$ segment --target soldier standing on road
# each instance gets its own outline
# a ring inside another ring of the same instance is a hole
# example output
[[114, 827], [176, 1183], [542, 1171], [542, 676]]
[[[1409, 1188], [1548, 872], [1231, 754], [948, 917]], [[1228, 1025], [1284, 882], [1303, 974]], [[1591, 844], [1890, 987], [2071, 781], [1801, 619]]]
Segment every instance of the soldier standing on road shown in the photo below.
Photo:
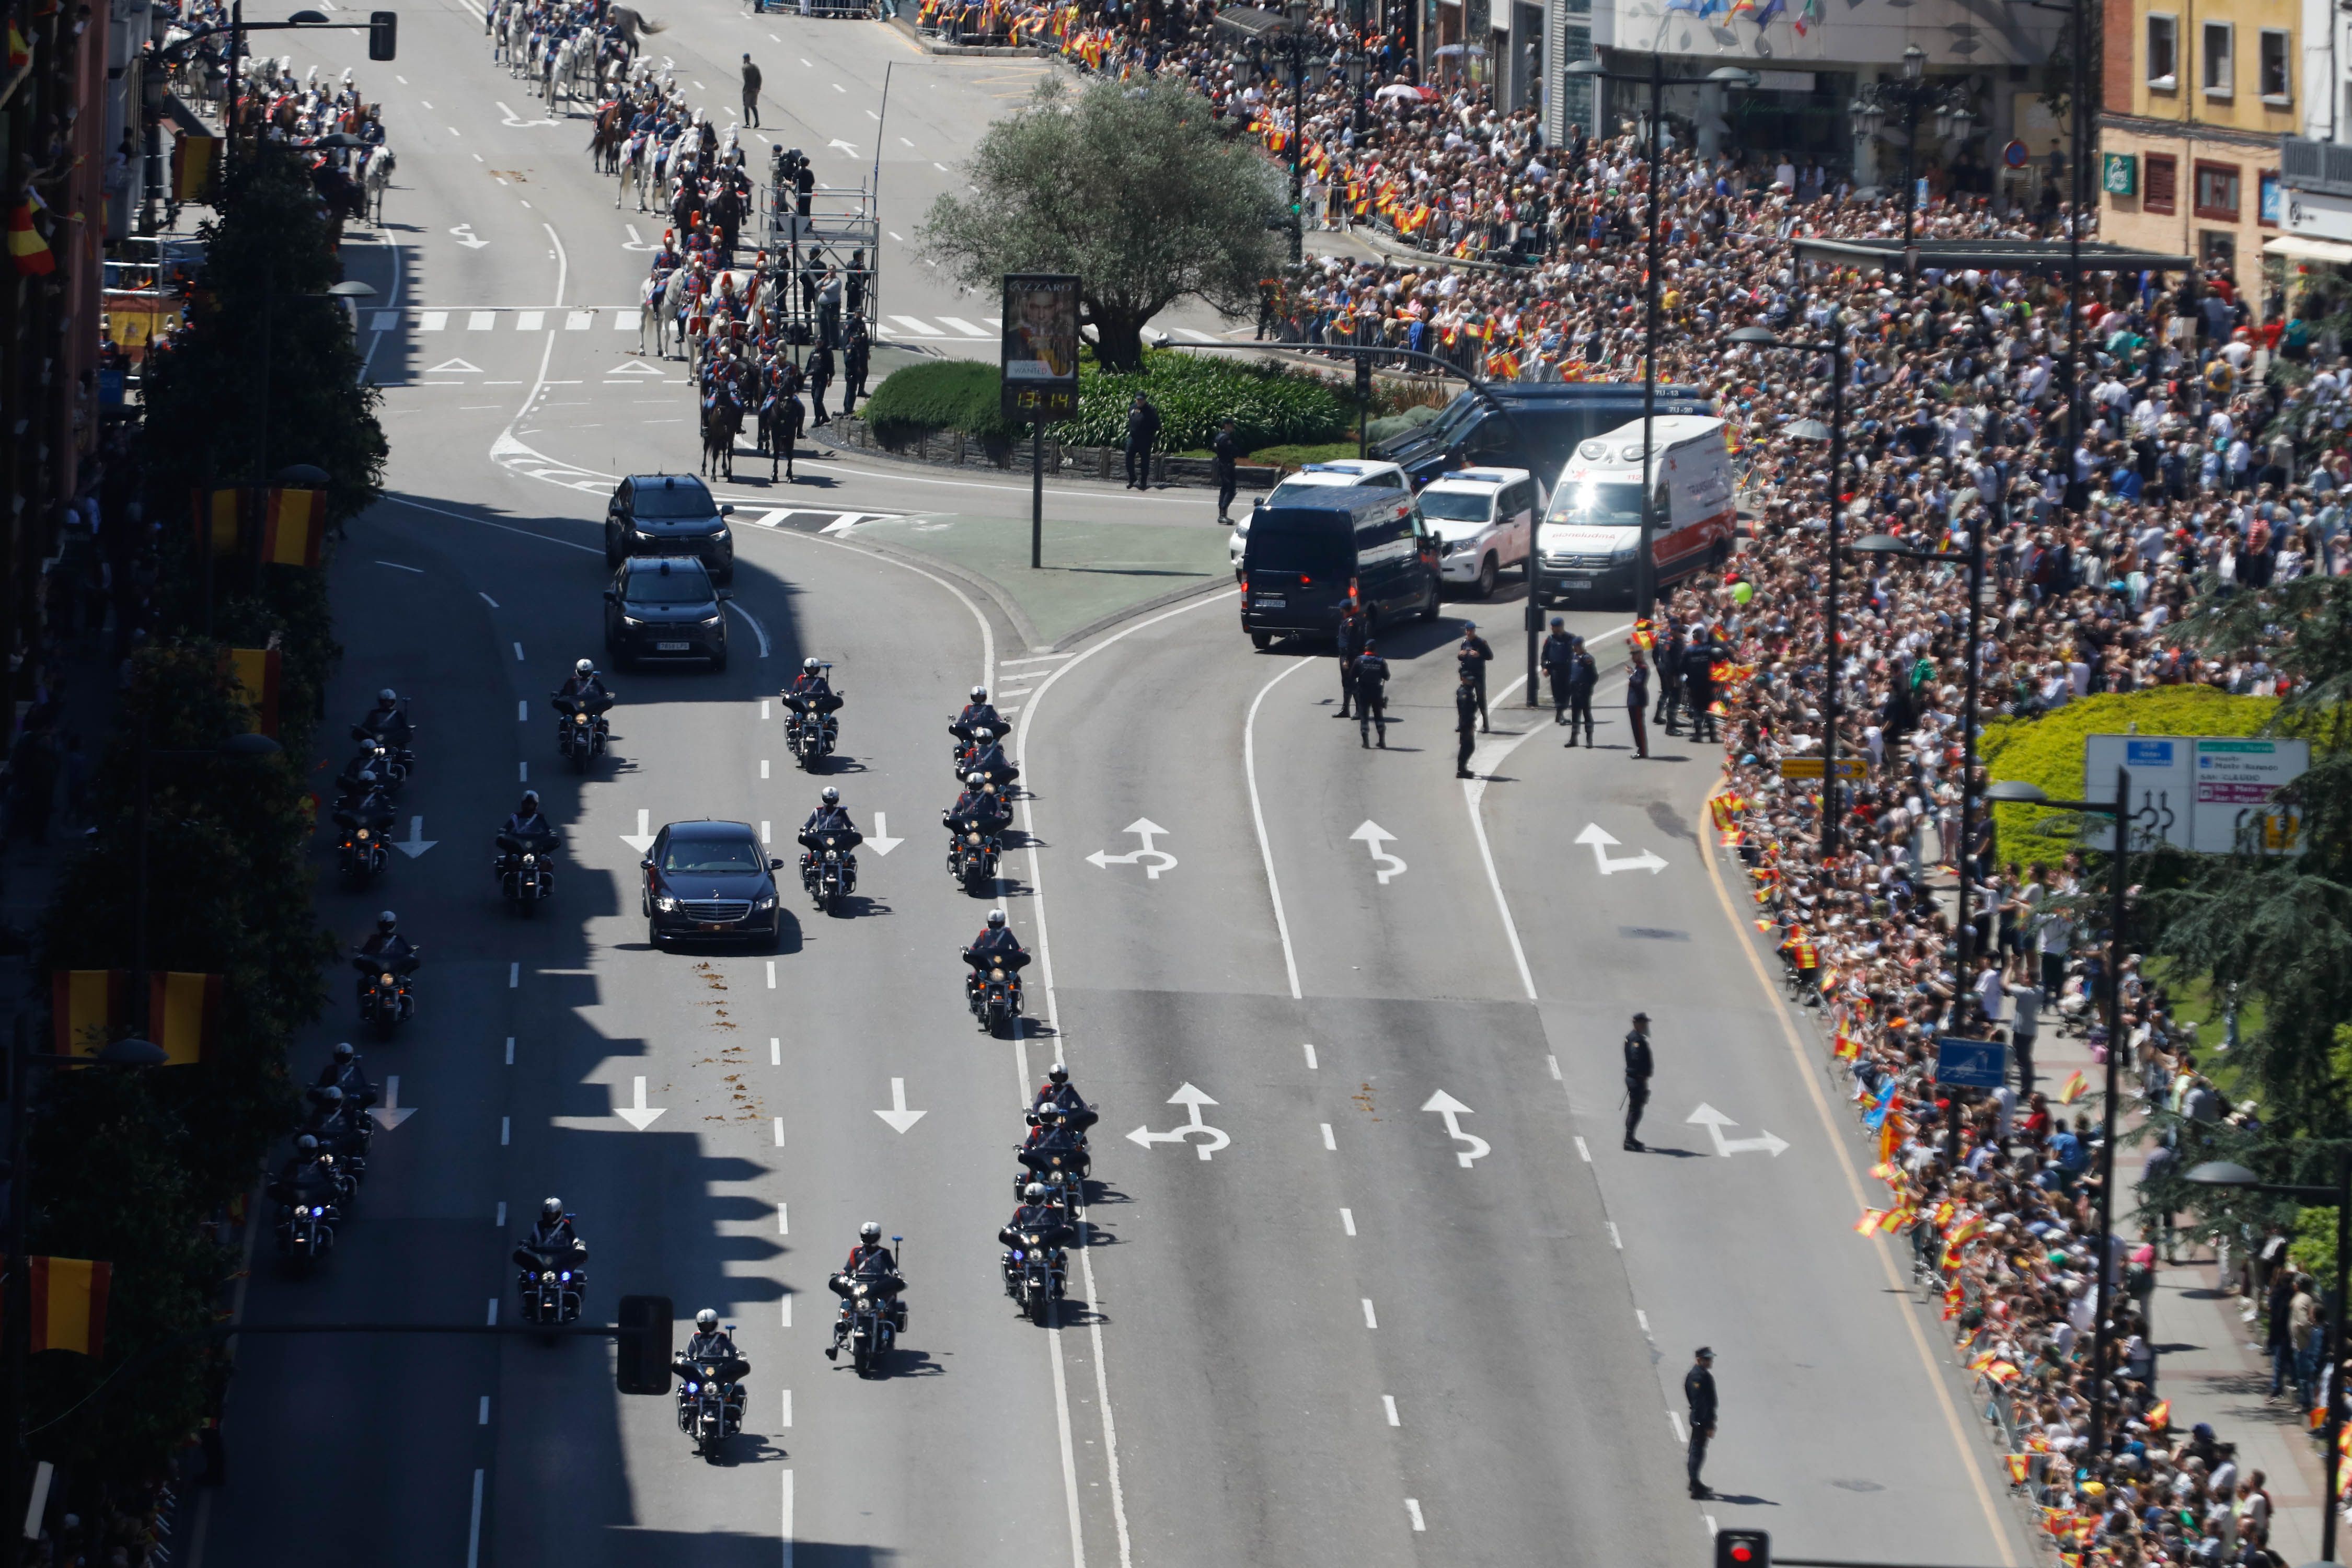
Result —
[[1354, 659], [1355, 685], [1360, 742], [1370, 748], [1372, 728], [1378, 726], [1380, 749], [1385, 749], [1385, 705], [1384, 688], [1391, 674], [1386, 661], [1378, 654], [1374, 641], [1368, 637], [1363, 641], [1361, 653]]
[[1714, 1353], [1710, 1348], [1702, 1346], [1695, 1353], [1694, 1364], [1685, 1373], [1683, 1386], [1688, 1405], [1689, 1441], [1686, 1465], [1690, 1496], [1695, 1500], [1706, 1500], [1714, 1495], [1700, 1478], [1709, 1441], [1716, 1432], [1718, 1402], [1711, 1368]]
[[1630, 1152], [1643, 1152], [1644, 1147], [1635, 1135], [1650, 1094], [1650, 1082], [1655, 1067], [1648, 1035], [1648, 1015], [1638, 1012], [1633, 1016], [1632, 1027], [1623, 1041], [1626, 1115], [1623, 1147]]
[[1637, 648], [1631, 653], [1626, 672], [1627, 684], [1626, 698], [1629, 722], [1638, 757], [1647, 759], [1645, 719], [1648, 700], [1650, 673], [1642, 652]]
[[1539, 665], [1549, 683], [1555, 710], [1555, 724], [1563, 724], [1568, 721], [1565, 715], [1569, 699], [1568, 682], [1574, 658], [1575, 639], [1564, 631], [1564, 619], [1554, 616], [1550, 621], [1550, 629], [1539, 651]]
[[755, 128], [760, 126], [758, 101], [763, 77], [747, 51], [742, 57], [741, 90], [743, 118], [748, 125]]
[[1351, 716], [1350, 708], [1357, 699], [1356, 661], [1367, 646], [1365, 621], [1359, 605], [1352, 594], [1343, 605], [1336, 639], [1342, 687], [1342, 700], [1337, 715], [1344, 720]]
[[1580, 723], [1588, 751], [1595, 745], [1594, 724], [1591, 704], [1598, 679], [1597, 663], [1580, 637], [1575, 640], [1573, 658], [1569, 676], [1570, 708], [1568, 723], [1571, 732], [1566, 745], [1575, 746], [1578, 728]]
[[1475, 776], [1467, 765], [1474, 751], [1483, 696], [1476, 689], [1470, 668], [1465, 663], [1461, 674], [1454, 700], [1456, 704], [1458, 742], [1456, 778], [1468, 779]]
[[1465, 622], [1464, 638], [1457, 651], [1457, 661], [1462, 673], [1472, 681], [1475, 689], [1478, 726], [1481, 731], [1488, 730], [1486, 689], [1486, 666], [1495, 658], [1491, 646], [1478, 635], [1475, 622]]
[[1229, 509], [1237, 489], [1236, 469], [1238, 448], [1234, 421], [1230, 417], [1221, 422], [1212, 447], [1215, 478], [1218, 487], [1217, 519], [1221, 524], [1230, 525]]

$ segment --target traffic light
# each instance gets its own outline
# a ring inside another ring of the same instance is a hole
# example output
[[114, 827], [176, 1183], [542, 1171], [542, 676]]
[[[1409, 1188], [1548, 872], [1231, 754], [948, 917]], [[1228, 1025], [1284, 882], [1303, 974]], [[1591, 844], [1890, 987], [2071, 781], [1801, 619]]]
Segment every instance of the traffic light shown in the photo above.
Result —
[[671, 1388], [674, 1321], [671, 1299], [660, 1296], [624, 1295], [618, 1302], [619, 1325], [616, 1388], [622, 1394], [667, 1394]]
[[1770, 1568], [1770, 1542], [1769, 1531], [1750, 1529], [1720, 1529], [1715, 1536], [1715, 1568]]
[[370, 14], [369, 29], [369, 58], [373, 61], [393, 61], [396, 57], [397, 12], [375, 11]]

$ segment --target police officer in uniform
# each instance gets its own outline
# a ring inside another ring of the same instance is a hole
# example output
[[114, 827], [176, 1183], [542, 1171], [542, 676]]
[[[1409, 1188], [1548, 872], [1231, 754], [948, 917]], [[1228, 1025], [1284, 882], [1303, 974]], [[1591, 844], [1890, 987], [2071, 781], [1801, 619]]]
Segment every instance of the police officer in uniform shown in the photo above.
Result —
[[1493, 648], [1477, 632], [1475, 621], [1465, 623], [1464, 639], [1457, 649], [1457, 661], [1462, 673], [1470, 679], [1475, 689], [1478, 724], [1480, 731], [1488, 730], [1486, 690], [1487, 665], [1494, 658]]
[[1644, 1147], [1635, 1135], [1650, 1094], [1650, 1082], [1654, 1070], [1654, 1057], [1648, 1036], [1648, 1016], [1644, 1012], [1633, 1015], [1632, 1026], [1623, 1042], [1626, 1115], [1623, 1147], [1630, 1152], [1643, 1152]]
[[1555, 724], [1565, 724], [1569, 698], [1569, 682], [1577, 640], [1564, 631], [1564, 618], [1556, 616], [1550, 618], [1550, 629], [1540, 648], [1539, 660], [1541, 670], [1549, 681], [1555, 711]]
[[1475, 743], [1475, 735], [1481, 712], [1483, 694], [1477, 689], [1469, 662], [1465, 658], [1454, 700], [1457, 711], [1458, 747], [1456, 778], [1468, 779], [1475, 776], [1468, 766]]
[[1571, 732], [1566, 743], [1570, 748], [1575, 746], [1578, 729], [1581, 724], [1586, 749], [1595, 746], [1594, 723], [1591, 704], [1598, 679], [1597, 664], [1581, 637], [1574, 639], [1574, 651], [1568, 677], [1570, 701], [1568, 723]]
[[1626, 673], [1626, 700], [1629, 722], [1638, 756], [1647, 759], [1645, 716], [1648, 702], [1649, 671], [1641, 650], [1637, 648], [1631, 652]]
[[1229, 509], [1237, 490], [1237, 463], [1239, 449], [1234, 420], [1229, 417], [1222, 421], [1212, 446], [1214, 476], [1218, 486], [1217, 519], [1220, 524], [1230, 525]]
[[1366, 647], [1365, 622], [1360, 606], [1351, 595], [1343, 606], [1336, 636], [1336, 644], [1342, 685], [1342, 701], [1336, 716], [1347, 719], [1357, 698], [1356, 662]]
[[1391, 676], [1388, 664], [1378, 653], [1373, 639], [1364, 639], [1361, 651], [1353, 661], [1354, 683], [1360, 742], [1366, 748], [1371, 747], [1371, 731], [1378, 726], [1380, 749], [1385, 749], [1385, 685]]
[[1683, 1386], [1688, 1405], [1689, 1436], [1686, 1467], [1690, 1496], [1695, 1500], [1706, 1500], [1714, 1495], [1700, 1479], [1709, 1441], [1715, 1434], [1717, 1415], [1717, 1392], [1711, 1368], [1714, 1353], [1710, 1348], [1702, 1346], [1695, 1353], [1694, 1363], [1685, 1374]]

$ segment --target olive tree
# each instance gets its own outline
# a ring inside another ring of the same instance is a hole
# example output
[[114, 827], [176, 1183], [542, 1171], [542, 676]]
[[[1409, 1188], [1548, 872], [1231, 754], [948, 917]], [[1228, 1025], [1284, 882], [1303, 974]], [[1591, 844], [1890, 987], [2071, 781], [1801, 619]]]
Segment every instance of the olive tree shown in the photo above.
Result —
[[1173, 84], [1133, 85], [1100, 79], [1077, 90], [1048, 76], [1021, 110], [988, 129], [963, 172], [976, 194], [940, 196], [918, 233], [924, 251], [965, 287], [993, 292], [1004, 272], [1064, 272], [1081, 279], [1081, 323], [1096, 328], [1095, 357], [1108, 370], [1139, 369], [1142, 328], [1154, 315], [1181, 300], [1197, 299], [1229, 315], [1252, 309], [1259, 281], [1281, 268], [1286, 253], [1279, 179], [1271, 163], [1235, 128], [1213, 117], [1206, 100]]

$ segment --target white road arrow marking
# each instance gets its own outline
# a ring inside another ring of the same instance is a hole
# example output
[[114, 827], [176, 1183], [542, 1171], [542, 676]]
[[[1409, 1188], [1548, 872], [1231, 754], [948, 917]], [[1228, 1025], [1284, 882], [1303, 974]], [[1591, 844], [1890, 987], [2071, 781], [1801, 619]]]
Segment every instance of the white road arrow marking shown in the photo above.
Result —
[[658, 377], [663, 374], [656, 367], [638, 361], [630, 361], [615, 366], [605, 374], [608, 377], [629, 376], [652, 376]]
[[1687, 1122], [1706, 1125], [1710, 1132], [1717, 1153], [1726, 1158], [1738, 1152], [1762, 1151], [1775, 1157], [1790, 1145], [1767, 1131], [1758, 1137], [1733, 1140], [1726, 1137], [1723, 1129], [1738, 1124], [1721, 1112], [1702, 1102], [1686, 1119]]
[[1190, 1122], [1166, 1132], [1152, 1132], [1145, 1127], [1139, 1127], [1126, 1135], [1132, 1141], [1148, 1149], [1155, 1142], [1181, 1142], [1194, 1132], [1205, 1133], [1207, 1141], [1195, 1147], [1201, 1160], [1208, 1162], [1215, 1152], [1229, 1147], [1232, 1139], [1223, 1131], [1202, 1121], [1201, 1107], [1218, 1103], [1187, 1081], [1170, 1099], [1169, 1103], [1184, 1105], [1189, 1109]]
[[426, 840], [422, 837], [422, 816], [412, 816], [409, 837], [404, 841], [396, 841], [394, 847], [401, 850], [413, 860], [435, 846], [437, 841]]
[[919, 1110], [911, 1110], [908, 1109], [904, 1079], [895, 1077], [891, 1081], [892, 1110], [877, 1110], [874, 1112], [902, 1135], [928, 1112]]
[[481, 368], [459, 358], [454, 358], [429, 368], [422, 374], [479, 374]]
[[819, 532], [825, 535], [847, 533], [865, 514], [856, 512], [849, 512], [842, 514]]
[[1424, 1111], [1433, 1111], [1442, 1115], [1450, 1137], [1471, 1147], [1456, 1152], [1457, 1163], [1464, 1168], [1470, 1168], [1475, 1161], [1490, 1153], [1491, 1146], [1485, 1141], [1462, 1130], [1458, 1118], [1462, 1115], [1474, 1113], [1472, 1109], [1441, 1089], [1433, 1095], [1420, 1109]]
[[851, 156], [856, 156], [856, 148], [845, 141], [835, 139], [829, 142], [829, 147], [840, 149]]
[[459, 243], [470, 248], [485, 247], [491, 242], [475, 237], [470, 223], [456, 226], [447, 232], [457, 237]]
[[525, 120], [519, 117], [513, 110], [501, 101], [494, 100], [504, 115], [502, 125], [508, 127], [555, 126], [560, 122], [551, 118]]
[[404, 1108], [399, 1105], [399, 1076], [394, 1075], [385, 1079], [384, 1103], [371, 1110], [369, 1114], [386, 1131], [394, 1130], [415, 1112], [415, 1107]]
[[624, 247], [627, 251], [650, 252], [658, 248], [656, 244], [643, 240], [634, 224], [626, 224], [625, 226], [630, 237]]
[[1622, 870], [1648, 870], [1654, 874], [1664, 868], [1668, 862], [1651, 850], [1645, 849], [1636, 856], [1612, 858], [1605, 851], [1621, 842], [1595, 824], [1590, 824], [1578, 837], [1576, 842], [1591, 846], [1595, 854], [1598, 871], [1604, 875], [1611, 875]]
[[873, 849], [877, 855], [885, 856], [904, 842], [904, 838], [888, 836], [887, 829], [887, 814], [877, 810], [874, 817], [874, 832], [865, 839], [865, 844]]
[[1140, 837], [1143, 846], [1137, 850], [1117, 855], [1099, 850], [1086, 858], [1101, 869], [1115, 864], [1144, 864], [1148, 879], [1156, 879], [1164, 871], [1173, 868], [1180, 863], [1175, 856], [1155, 847], [1154, 838], [1171, 831], [1140, 816], [1122, 831]]
[[644, 1131], [666, 1111], [666, 1108], [648, 1108], [646, 1101], [646, 1079], [641, 1076], [634, 1078], [634, 1104], [630, 1107], [616, 1107], [614, 1112], [638, 1131]]
[[637, 813], [637, 830], [635, 834], [620, 836], [625, 843], [629, 845], [641, 858], [649, 850], [656, 836], [649, 828], [650, 810], [640, 808]]
[[1396, 837], [1369, 819], [1349, 836], [1352, 839], [1365, 842], [1372, 860], [1376, 863], [1378, 881], [1382, 887], [1407, 870], [1407, 863], [1398, 857], [1384, 850], [1381, 846]]

